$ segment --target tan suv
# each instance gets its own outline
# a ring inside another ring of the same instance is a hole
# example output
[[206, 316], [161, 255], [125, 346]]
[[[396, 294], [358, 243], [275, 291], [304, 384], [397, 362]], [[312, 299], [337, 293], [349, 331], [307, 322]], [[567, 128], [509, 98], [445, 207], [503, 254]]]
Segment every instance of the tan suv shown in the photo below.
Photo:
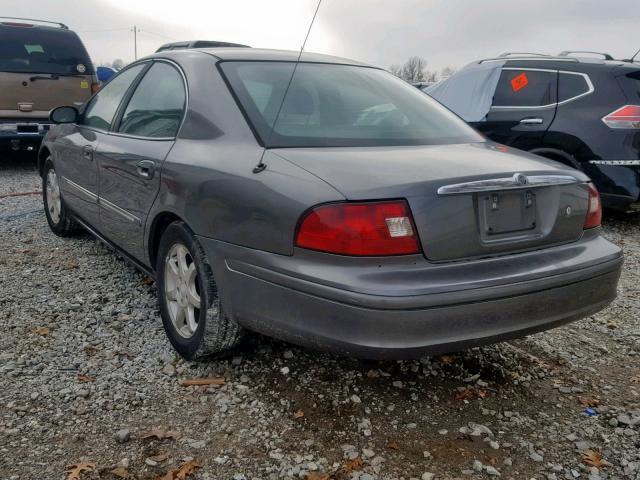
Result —
[[99, 88], [93, 65], [80, 38], [64, 24], [37, 20], [0, 17], [0, 151], [37, 151], [43, 137], [49, 129], [48, 115], [50, 110], [61, 105], [78, 105], [84, 103]]

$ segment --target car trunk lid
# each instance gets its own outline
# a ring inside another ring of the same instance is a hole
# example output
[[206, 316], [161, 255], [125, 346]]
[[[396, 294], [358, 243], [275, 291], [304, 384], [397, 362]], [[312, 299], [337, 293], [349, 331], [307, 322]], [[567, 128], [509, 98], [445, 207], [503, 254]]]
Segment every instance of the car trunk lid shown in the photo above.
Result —
[[374, 147], [305, 149], [281, 149], [274, 152], [316, 175], [336, 188], [349, 200], [353, 201], [405, 198], [409, 203], [425, 256], [435, 262], [505, 254], [575, 241], [581, 237], [588, 204], [587, 177], [580, 172], [551, 161], [491, 143], [410, 147]]

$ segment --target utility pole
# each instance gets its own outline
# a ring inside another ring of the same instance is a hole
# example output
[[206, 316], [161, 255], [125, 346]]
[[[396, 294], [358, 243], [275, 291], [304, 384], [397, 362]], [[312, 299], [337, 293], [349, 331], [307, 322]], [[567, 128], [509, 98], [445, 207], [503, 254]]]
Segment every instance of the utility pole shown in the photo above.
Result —
[[132, 30], [134, 34], [134, 60], [137, 60], [137, 33], [140, 32], [136, 25], [134, 25]]

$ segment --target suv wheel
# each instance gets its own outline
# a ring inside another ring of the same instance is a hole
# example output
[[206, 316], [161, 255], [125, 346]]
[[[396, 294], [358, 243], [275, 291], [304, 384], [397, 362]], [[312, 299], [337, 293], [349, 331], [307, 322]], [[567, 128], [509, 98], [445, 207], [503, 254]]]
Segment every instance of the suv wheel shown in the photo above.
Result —
[[67, 210], [61, 195], [59, 182], [59, 178], [50, 159], [47, 159], [42, 179], [43, 183], [42, 192], [43, 190], [43, 200], [47, 221], [51, 230], [57, 235], [62, 237], [69, 236], [78, 231], [79, 227], [77, 223], [71, 218]]
[[236, 346], [242, 337], [243, 329], [224, 313], [217, 290], [211, 267], [202, 248], [183, 222], [173, 222], [165, 231], [160, 241], [156, 266], [159, 302], [164, 327], [170, 341], [179, 354], [188, 360], [193, 360], [227, 351]]

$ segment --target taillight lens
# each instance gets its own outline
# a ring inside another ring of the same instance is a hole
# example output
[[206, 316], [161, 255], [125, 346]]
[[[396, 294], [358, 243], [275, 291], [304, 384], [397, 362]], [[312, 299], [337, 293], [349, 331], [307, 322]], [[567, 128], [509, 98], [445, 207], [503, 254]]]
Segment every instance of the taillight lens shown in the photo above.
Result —
[[91, 86], [91, 90], [92, 94], [94, 94], [101, 90], [101, 85], [98, 83], [92, 83]]
[[602, 120], [606, 125], [613, 129], [640, 129], [640, 106], [634, 105], [626, 105], [605, 116]]
[[331, 253], [355, 256], [385, 256], [415, 254], [421, 251], [411, 214], [407, 202], [402, 200], [396, 201], [326, 204], [316, 207], [303, 218], [297, 233], [296, 244], [299, 247]]
[[588, 183], [588, 187], [589, 199], [587, 215], [584, 224], [584, 229], [588, 229], [600, 226], [602, 218], [602, 206], [600, 197], [599, 193], [597, 189], [592, 183]]

